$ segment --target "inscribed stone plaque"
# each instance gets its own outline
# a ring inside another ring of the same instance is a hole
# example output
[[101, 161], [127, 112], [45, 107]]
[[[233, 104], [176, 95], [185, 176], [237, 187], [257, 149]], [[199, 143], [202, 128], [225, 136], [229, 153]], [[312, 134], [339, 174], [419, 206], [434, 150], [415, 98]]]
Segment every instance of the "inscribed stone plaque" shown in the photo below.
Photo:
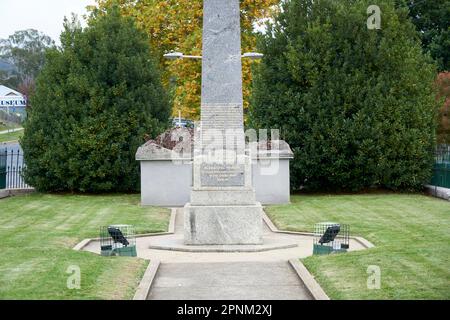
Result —
[[245, 165], [241, 164], [226, 164], [202, 163], [200, 170], [201, 183], [202, 187], [232, 187], [237, 186], [237, 187], [245, 185]]
[[236, 104], [202, 104], [201, 109], [201, 123], [202, 129], [243, 129], [243, 110], [242, 105]]
[[244, 153], [245, 143], [245, 138], [243, 124], [243, 113], [241, 105], [233, 104], [219, 104], [215, 105], [202, 105], [201, 122], [202, 135], [201, 136], [201, 146], [204, 154], [211, 150], [227, 150], [234, 151], [236, 156]]

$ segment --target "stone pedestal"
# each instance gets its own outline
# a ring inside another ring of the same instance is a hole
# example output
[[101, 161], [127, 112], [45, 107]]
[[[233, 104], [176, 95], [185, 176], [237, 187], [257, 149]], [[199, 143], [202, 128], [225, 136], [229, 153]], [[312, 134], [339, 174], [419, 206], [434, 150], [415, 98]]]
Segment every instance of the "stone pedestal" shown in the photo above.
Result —
[[251, 205], [244, 205], [202, 206], [187, 204], [184, 208], [185, 219], [184, 224], [185, 231], [184, 238], [185, 244], [196, 245], [227, 245], [262, 244], [262, 206], [258, 203]]
[[[245, 163], [241, 165], [244, 173], [243, 179], [236, 179], [241, 173], [227, 170], [228, 174], [224, 176], [224, 167], [229, 168], [229, 166], [222, 166], [215, 164], [212, 168], [218, 168], [217, 171], [205, 171], [203, 166], [194, 164], [194, 187], [191, 193], [191, 202], [184, 206], [184, 236], [185, 244], [196, 245], [227, 245], [262, 244], [263, 229], [262, 224], [262, 205], [256, 201], [255, 192], [251, 182], [251, 165], [249, 158], [245, 158]], [[194, 162], [202, 163], [201, 156]], [[233, 186], [226, 186], [233, 181], [237, 185]]]

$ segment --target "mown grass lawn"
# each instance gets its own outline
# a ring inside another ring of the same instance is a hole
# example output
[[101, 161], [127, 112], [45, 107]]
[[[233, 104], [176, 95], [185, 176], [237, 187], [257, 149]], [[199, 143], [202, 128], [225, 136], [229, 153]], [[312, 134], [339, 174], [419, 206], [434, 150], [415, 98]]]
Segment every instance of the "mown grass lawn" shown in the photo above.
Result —
[[[313, 231], [313, 225], [318, 222], [331, 221], [350, 224], [352, 235], [363, 236], [377, 247], [367, 250], [337, 255], [307, 257], [303, 262], [308, 269], [316, 278], [331, 299], [450, 299], [450, 202], [417, 194], [368, 194], [366, 195], [316, 195], [292, 196], [290, 205], [268, 207], [266, 211], [280, 229], [296, 231]], [[368, 274], [366, 269], [371, 265], [379, 266], [381, 270], [381, 290], [368, 290], [367, 285]]]
[[0, 143], [2, 142], [6, 142], [19, 141], [19, 140], [23, 135], [24, 131], [22, 129], [21, 131], [17, 131], [13, 132], [0, 134]]
[[[98, 237], [99, 226], [122, 223], [134, 225], [138, 233], [166, 231], [170, 214], [168, 209], [151, 207], [140, 207], [139, 202], [139, 195], [52, 195], [35, 193], [28, 195], [12, 197], [0, 200], [0, 299], [131, 299], [147, 265], [146, 261], [136, 258], [116, 257], [108, 258], [85, 252], [78, 252], [70, 249], [82, 239]], [[67, 280], [70, 274], [65, 272], [71, 266], [79, 266], [81, 273], [81, 289], [73, 290], [67, 289]]]

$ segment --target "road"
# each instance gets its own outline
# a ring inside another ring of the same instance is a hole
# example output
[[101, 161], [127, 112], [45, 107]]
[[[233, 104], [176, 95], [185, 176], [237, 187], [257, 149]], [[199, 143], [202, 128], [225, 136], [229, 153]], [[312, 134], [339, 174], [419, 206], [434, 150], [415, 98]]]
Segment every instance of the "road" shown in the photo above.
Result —
[[5, 134], [15, 132], [24, 130], [24, 128], [15, 128], [17, 129], [12, 129], [0, 131], [0, 134]]

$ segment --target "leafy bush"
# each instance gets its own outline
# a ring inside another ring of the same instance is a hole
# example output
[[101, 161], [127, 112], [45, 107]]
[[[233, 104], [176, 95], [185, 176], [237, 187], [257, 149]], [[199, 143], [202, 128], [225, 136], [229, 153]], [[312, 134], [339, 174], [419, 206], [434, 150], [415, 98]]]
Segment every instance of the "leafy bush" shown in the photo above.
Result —
[[364, 0], [292, 0], [286, 2], [282, 11], [259, 41], [259, 50], [266, 55], [256, 70], [249, 121], [252, 126], [262, 128], [280, 128], [284, 139], [292, 146], [295, 156], [291, 169], [292, 188], [361, 190], [370, 187], [382, 187], [394, 189], [418, 189], [430, 179], [435, 137], [437, 108], [433, 84], [436, 73], [431, 59], [422, 53], [416, 30], [408, 18], [407, 8], [396, 9], [390, 0], [377, 1], [382, 13], [380, 30], [367, 30], [367, 8], [373, 2]]
[[48, 50], [46, 63], [37, 81], [36, 92], [32, 99], [33, 107], [28, 116], [22, 141], [27, 167], [24, 177], [27, 183], [42, 191], [70, 191], [93, 192], [130, 191], [138, 189], [139, 181], [139, 168], [134, 156], [138, 146], [144, 142], [144, 136], [147, 132], [154, 136], [165, 129], [170, 113], [169, 102], [160, 80], [160, 75], [157, 69], [145, 34], [136, 28], [132, 19], [121, 17], [116, 6], [104, 13], [94, 12], [87, 27], [82, 29], [75, 20], [65, 22], [65, 30], [61, 35], [61, 48]]
[[411, 10], [409, 16], [419, 32], [420, 37], [422, 41], [422, 46], [425, 52], [429, 52], [432, 57], [437, 63], [440, 71], [450, 70], [450, 1], [444, 0], [425, 1], [409, 0], [397, 0], [398, 6], [405, 5]]

